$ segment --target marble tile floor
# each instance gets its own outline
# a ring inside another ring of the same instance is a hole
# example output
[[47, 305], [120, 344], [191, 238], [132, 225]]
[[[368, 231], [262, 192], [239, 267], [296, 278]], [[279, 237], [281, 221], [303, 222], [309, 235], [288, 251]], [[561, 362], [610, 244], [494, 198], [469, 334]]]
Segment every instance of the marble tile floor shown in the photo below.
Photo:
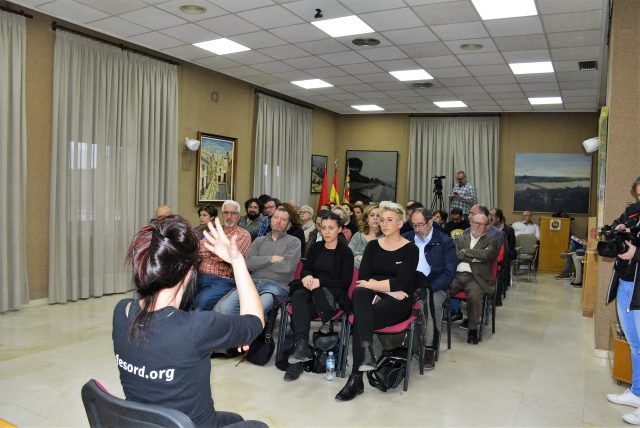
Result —
[[[593, 319], [581, 317], [580, 290], [541, 274], [536, 284], [522, 281], [517, 291], [512, 287], [503, 307], [498, 308], [496, 335], [488, 334], [479, 346], [466, 345], [466, 332], [453, 327], [453, 350], [443, 350], [436, 368], [421, 377], [414, 359], [408, 393], [400, 388], [383, 394], [366, 384], [364, 394], [349, 403], [335, 402], [334, 397], [346, 380], [326, 381], [322, 375], [304, 373], [297, 382], [285, 383], [272, 361], [264, 368], [245, 363], [235, 366], [239, 359], [214, 359], [211, 381], [216, 408], [238, 412], [246, 418], [263, 420], [273, 427], [438, 426], [624, 426], [621, 415], [633, 409], [608, 403], [604, 394], [624, 390], [610, 378], [607, 360], [593, 356]], [[122, 396], [112, 349], [111, 336], [112, 307], [124, 294], [59, 305], [30, 306], [23, 310], [0, 315], [0, 417], [21, 427], [88, 426], [79, 389], [90, 378], [99, 379], [114, 394]]]

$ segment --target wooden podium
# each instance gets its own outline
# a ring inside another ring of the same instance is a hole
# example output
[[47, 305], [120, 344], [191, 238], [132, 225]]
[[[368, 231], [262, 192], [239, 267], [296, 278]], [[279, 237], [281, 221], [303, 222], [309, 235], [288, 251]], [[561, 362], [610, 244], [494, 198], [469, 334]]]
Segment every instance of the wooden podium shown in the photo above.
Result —
[[566, 218], [545, 217], [540, 217], [540, 244], [538, 270], [541, 273], [549, 273], [560, 274], [566, 261], [559, 255], [567, 250], [570, 236], [570, 219]]

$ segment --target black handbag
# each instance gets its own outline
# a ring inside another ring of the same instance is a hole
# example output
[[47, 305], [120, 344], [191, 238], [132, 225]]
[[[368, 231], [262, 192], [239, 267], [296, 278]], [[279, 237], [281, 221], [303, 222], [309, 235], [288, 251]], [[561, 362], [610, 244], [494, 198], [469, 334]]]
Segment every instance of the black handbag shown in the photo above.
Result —
[[339, 305], [334, 296], [328, 288], [320, 287], [312, 292], [312, 300], [321, 319], [323, 324], [328, 322], [336, 315], [339, 310]]
[[[274, 308], [268, 312], [267, 317], [263, 331], [258, 336], [250, 345], [245, 359], [255, 365], [265, 365], [272, 357], [275, 347], [275, 342], [273, 336], [273, 332], [275, 327], [278, 309], [274, 304]], [[275, 303], [276, 297], [271, 293], [262, 293], [265, 294], [271, 294]]]
[[404, 378], [405, 368], [407, 363], [406, 358], [407, 349], [403, 347], [388, 350], [384, 350], [382, 354], [376, 363], [377, 369], [372, 371], [367, 371], [367, 377], [370, 385], [385, 393], [387, 390], [397, 388]]
[[307, 371], [315, 373], [326, 373], [326, 361], [331, 350], [337, 358], [338, 349], [340, 340], [337, 332], [330, 331], [326, 332], [322, 331], [323, 326], [317, 331], [312, 334], [313, 342], [313, 347], [312, 351], [313, 359], [305, 363], [304, 368]]

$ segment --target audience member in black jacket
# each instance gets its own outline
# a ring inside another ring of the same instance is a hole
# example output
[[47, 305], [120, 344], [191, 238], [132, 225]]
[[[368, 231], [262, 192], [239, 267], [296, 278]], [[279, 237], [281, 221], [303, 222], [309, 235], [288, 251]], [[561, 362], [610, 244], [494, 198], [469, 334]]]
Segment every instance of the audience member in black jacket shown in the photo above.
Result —
[[294, 351], [288, 360], [290, 365], [284, 376], [285, 381], [296, 380], [302, 372], [304, 362], [312, 358], [308, 343], [310, 324], [311, 320], [320, 316], [323, 322], [329, 321], [338, 311], [338, 306], [345, 310], [349, 310], [348, 289], [353, 277], [354, 257], [349, 247], [338, 239], [342, 229], [342, 220], [336, 213], [326, 212], [321, 216], [321, 231], [324, 241], [317, 242], [312, 245], [308, 253], [300, 276], [301, 281], [292, 283], [290, 294], [292, 301], [292, 320], [294, 335]]
[[399, 234], [405, 219], [405, 212], [402, 206], [392, 202], [385, 201], [380, 204], [380, 218], [379, 222], [384, 238], [370, 241], [365, 250], [360, 266], [357, 287], [353, 294], [353, 368], [347, 383], [336, 396], [336, 400], [347, 401], [362, 393], [364, 388], [362, 372], [376, 369], [376, 360], [371, 346], [374, 330], [396, 324], [408, 318], [412, 311], [416, 271], [419, 257], [418, 248]]

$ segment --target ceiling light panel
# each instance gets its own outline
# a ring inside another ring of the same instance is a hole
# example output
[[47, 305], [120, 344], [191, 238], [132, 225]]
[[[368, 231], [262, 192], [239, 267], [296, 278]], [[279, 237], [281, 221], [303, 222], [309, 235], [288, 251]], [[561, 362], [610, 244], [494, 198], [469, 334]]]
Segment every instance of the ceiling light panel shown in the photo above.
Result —
[[352, 105], [351, 107], [357, 110], [362, 111], [384, 111], [384, 108], [381, 107], [377, 105], [371, 104], [367, 104], [369, 105]]
[[501, 19], [508, 18], [529, 16], [538, 15], [534, 0], [472, 0], [473, 3], [478, 13], [483, 20]]
[[374, 31], [371, 27], [355, 15], [353, 15], [344, 17], [311, 22], [316, 27], [333, 37], [338, 37], [363, 34], [373, 33]]
[[544, 62], [539, 62], [517, 63], [510, 63], [509, 65], [513, 73], [517, 75], [526, 74], [552, 73], [553, 73], [554, 69], [552, 64], [549, 60]]
[[533, 97], [528, 99], [531, 105], [539, 105], [558, 104], [562, 104], [562, 98], [560, 97]]
[[423, 69], [414, 69], [412, 70], [408, 70], [390, 71], [389, 74], [393, 75], [397, 79], [401, 81], [429, 80], [433, 79], [433, 77]]
[[299, 86], [305, 89], [312, 89], [332, 87], [333, 85], [320, 79], [310, 79], [306, 80], [292, 81], [291, 83], [295, 85]]
[[214, 53], [218, 55], [223, 55], [233, 53], [241, 52], [251, 50], [251, 49], [245, 46], [235, 42], [226, 38], [221, 38], [219, 39], [211, 40], [203, 42], [196, 43], [192, 44], [197, 47], [201, 48]]
[[463, 108], [468, 106], [463, 102], [461, 101], [440, 101], [438, 102], [434, 102], [435, 105], [441, 108]]

